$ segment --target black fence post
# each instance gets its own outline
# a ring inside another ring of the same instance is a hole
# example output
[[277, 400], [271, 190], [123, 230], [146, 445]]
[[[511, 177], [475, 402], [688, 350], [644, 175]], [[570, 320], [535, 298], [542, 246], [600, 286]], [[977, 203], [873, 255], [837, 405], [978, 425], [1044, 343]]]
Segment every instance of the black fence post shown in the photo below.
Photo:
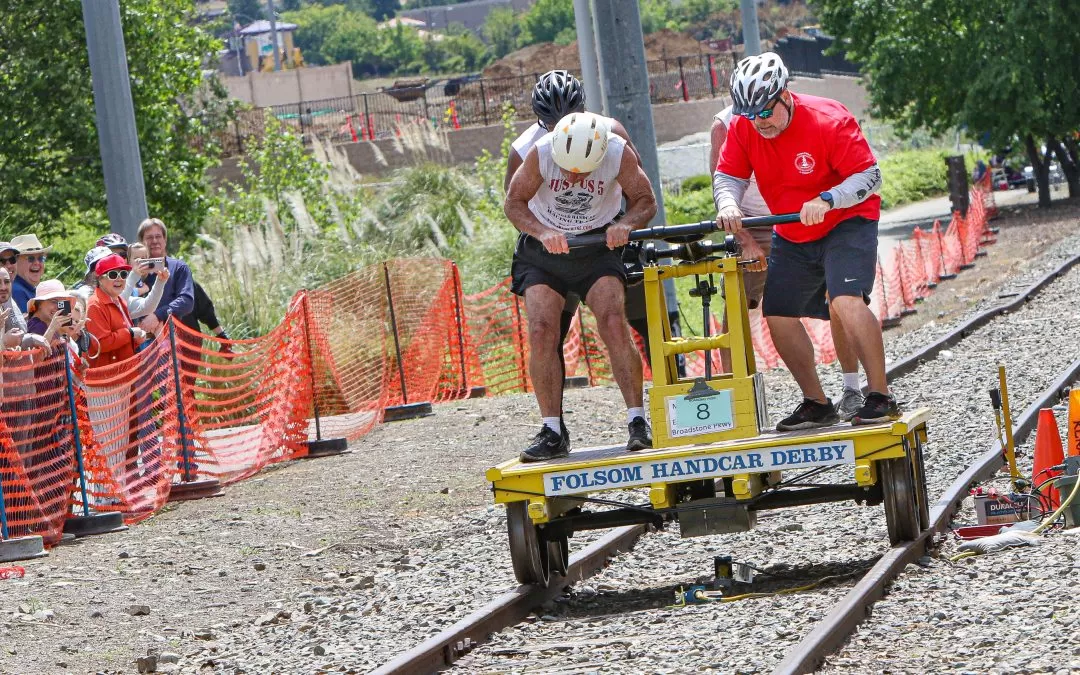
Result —
[[488, 118], [487, 99], [485, 91], [484, 79], [482, 77], [479, 81], [482, 106], [483, 123], [486, 127], [489, 123]]
[[315, 362], [311, 336], [310, 296], [306, 291], [303, 300], [304, 322], [304, 337], [309, 357], [310, 377], [312, 389], [312, 405], [316, 435], [316, 439], [306, 441], [308, 451], [304, 458], [311, 459], [341, 454], [347, 450], [347, 439], [339, 437], [326, 439], [322, 439], [320, 412], [317, 393], [318, 383], [315, 371]]
[[402, 360], [399, 335], [396, 321], [396, 317], [389, 272], [387, 263], [383, 262], [385, 289], [386, 293], [397, 362], [402, 393], [403, 403], [408, 404], [408, 398], [405, 373]]
[[687, 84], [685, 78], [683, 63], [683, 59], [681, 56], [677, 58], [677, 63], [684, 102], [689, 101], [689, 93]]
[[709, 54], [707, 57], [707, 66], [706, 75], [708, 79], [710, 88], [710, 94], [712, 98], [716, 98], [716, 79], [714, 76], [715, 70], [713, 55]]
[[369, 111], [368, 100], [368, 94], [363, 92], [364, 127], [368, 140], [375, 141], [373, 126]]
[[399, 334], [397, 324], [389, 273], [388, 264], [383, 262], [384, 279], [398, 368], [403, 401], [401, 405], [388, 407], [383, 410], [383, 422], [395, 421], [431, 415], [432, 409], [430, 402], [409, 403], [407, 394], [405, 373], [402, 358]]

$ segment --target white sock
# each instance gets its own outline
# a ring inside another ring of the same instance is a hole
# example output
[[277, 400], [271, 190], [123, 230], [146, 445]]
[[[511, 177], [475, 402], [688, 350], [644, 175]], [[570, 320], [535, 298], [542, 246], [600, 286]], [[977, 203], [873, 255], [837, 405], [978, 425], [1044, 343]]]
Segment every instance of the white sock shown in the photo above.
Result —
[[645, 419], [646, 417], [645, 409], [642, 407], [633, 407], [627, 409], [627, 422], [628, 424], [638, 417]]
[[844, 388], [856, 391], [861, 391], [860, 380], [858, 371], [851, 373], [843, 373], [843, 378]]
[[552, 430], [557, 434], [561, 434], [561, 417], [543, 417], [543, 424], [547, 427]]

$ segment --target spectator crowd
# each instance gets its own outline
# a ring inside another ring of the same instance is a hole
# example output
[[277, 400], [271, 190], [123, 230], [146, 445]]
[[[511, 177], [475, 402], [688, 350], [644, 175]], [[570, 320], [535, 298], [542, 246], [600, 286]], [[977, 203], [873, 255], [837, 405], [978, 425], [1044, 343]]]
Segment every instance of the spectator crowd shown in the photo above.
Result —
[[[0, 360], [0, 415], [25, 461], [32, 469], [36, 452], [29, 438], [39, 434], [34, 420], [53, 390], [37, 391], [48, 370], [69, 362], [75, 384], [81, 388], [91, 371], [123, 362], [150, 347], [156, 339], [169, 339], [169, 315], [196, 331], [203, 322], [211, 334], [222, 340], [220, 350], [227, 355], [231, 350], [225, 332], [216, 317], [213, 303], [194, 279], [185, 261], [167, 254], [168, 228], [159, 218], [147, 218], [137, 228], [138, 241], [130, 243], [114, 232], [101, 237], [85, 255], [86, 272], [80, 281], [68, 289], [60, 279], [46, 277], [51, 246], [41, 242], [35, 234], [22, 234], [0, 244], [0, 322], [3, 326]], [[185, 353], [196, 354], [201, 344], [191, 344], [192, 338], [178, 332], [176, 337]], [[106, 423], [107, 415], [97, 416], [92, 408], [90, 414], [96, 428]], [[138, 420], [131, 420], [131, 440], [137, 435]], [[184, 373], [188, 384], [194, 382], [194, 373]], [[126, 377], [135, 380], [134, 369]], [[103, 428], [102, 439], [110, 436]]]

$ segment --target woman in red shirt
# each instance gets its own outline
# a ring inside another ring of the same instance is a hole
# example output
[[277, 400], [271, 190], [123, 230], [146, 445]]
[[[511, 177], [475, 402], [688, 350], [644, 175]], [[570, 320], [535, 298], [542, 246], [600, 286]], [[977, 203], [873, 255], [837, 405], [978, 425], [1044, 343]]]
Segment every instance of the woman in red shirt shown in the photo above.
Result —
[[89, 362], [91, 369], [119, 362], [134, 356], [138, 347], [146, 339], [146, 332], [133, 325], [126, 301], [121, 298], [131, 267], [121, 255], [113, 254], [99, 261], [95, 267], [97, 285], [88, 303], [87, 313], [89, 330], [100, 343], [100, 353]]
[[[135, 380], [140, 371], [134, 363], [128, 368], [109, 373], [106, 367], [126, 360], [134, 356], [138, 346], [146, 339], [146, 333], [132, 323], [126, 301], [121, 297], [131, 268], [123, 257], [113, 253], [95, 264], [96, 287], [87, 304], [88, 329], [100, 344], [100, 353], [89, 361], [91, 372], [87, 377], [87, 394], [95, 404], [89, 407], [89, 411], [96, 438], [117, 480], [126, 488], [139, 477], [139, 465], [140, 445], [138, 435], [137, 403], [130, 383]], [[95, 382], [93, 371], [102, 369], [108, 372], [98, 374], [99, 381]]]

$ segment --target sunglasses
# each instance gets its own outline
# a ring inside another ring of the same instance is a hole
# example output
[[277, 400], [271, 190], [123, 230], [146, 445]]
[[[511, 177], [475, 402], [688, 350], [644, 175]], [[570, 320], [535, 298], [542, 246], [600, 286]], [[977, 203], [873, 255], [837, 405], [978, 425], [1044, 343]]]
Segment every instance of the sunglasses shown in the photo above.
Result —
[[113, 280], [121, 279], [126, 280], [129, 275], [129, 270], [111, 270], [102, 275], [107, 278]]
[[772, 105], [755, 114], [751, 113], [741, 115], [751, 121], [756, 118], [767, 119], [771, 118], [775, 112], [775, 108], [780, 101], [779, 97], [772, 102]]
[[14, 265], [17, 261], [17, 256], [12, 256], [10, 257], [0, 257], [0, 263], [8, 265]]
[[43, 254], [41, 255], [28, 255], [24, 256], [28, 262], [33, 263], [39, 262], [43, 263], [47, 260], [47, 256]]

